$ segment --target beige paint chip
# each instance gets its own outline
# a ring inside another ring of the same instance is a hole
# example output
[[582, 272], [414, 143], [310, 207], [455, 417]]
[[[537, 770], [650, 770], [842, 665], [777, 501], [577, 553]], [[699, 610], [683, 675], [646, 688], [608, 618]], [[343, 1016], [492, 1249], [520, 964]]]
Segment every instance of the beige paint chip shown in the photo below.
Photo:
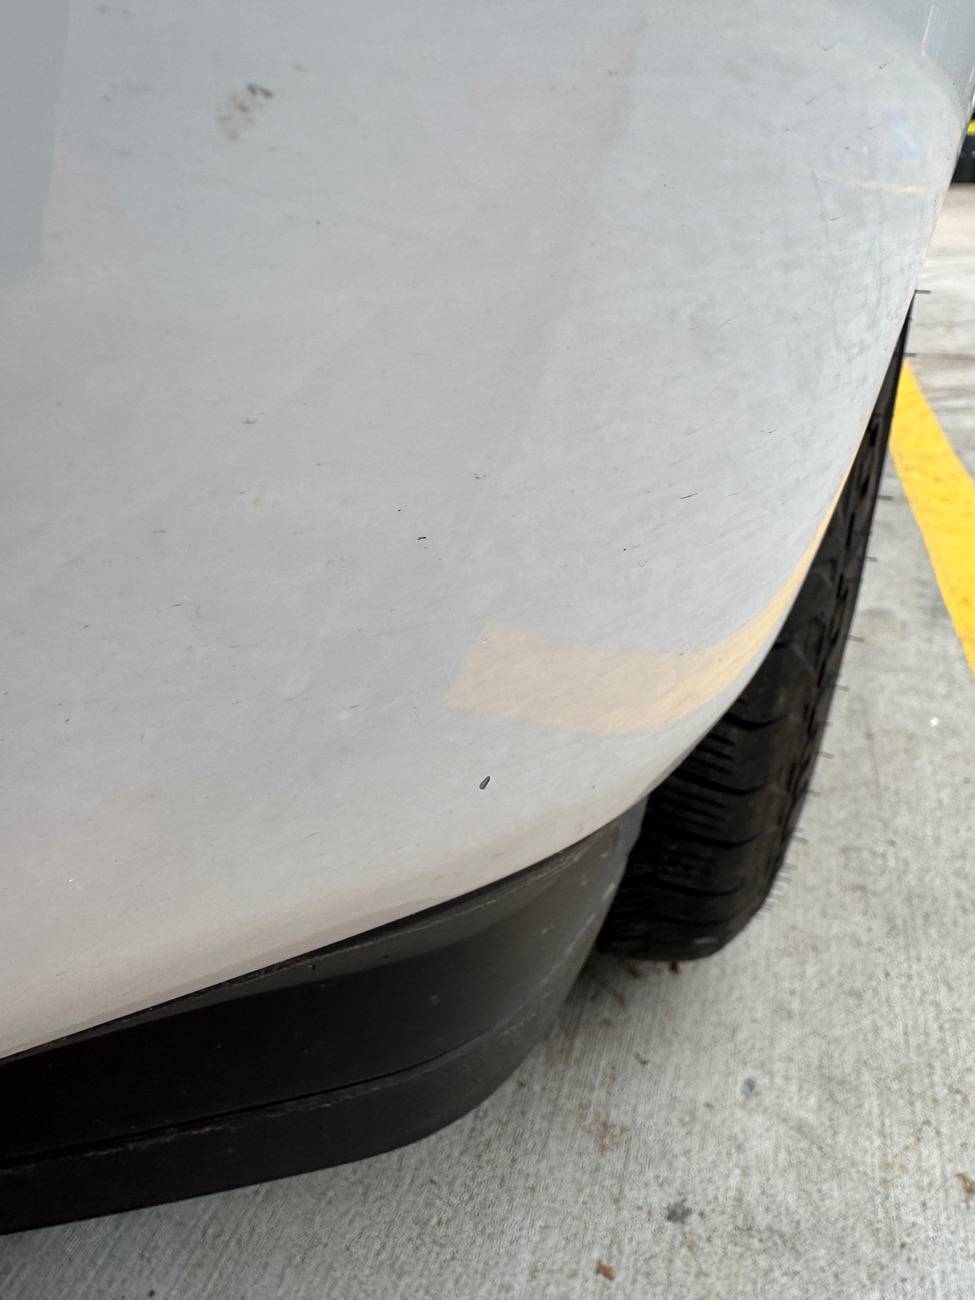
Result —
[[448, 695], [448, 703], [456, 709], [592, 734], [620, 735], [656, 729], [679, 719], [725, 690], [751, 665], [786, 614], [812, 560], [832, 512], [834, 501], [796, 566], [772, 601], [732, 634], [702, 649], [667, 653], [616, 652], [551, 640], [522, 626], [490, 622], [468, 654]]

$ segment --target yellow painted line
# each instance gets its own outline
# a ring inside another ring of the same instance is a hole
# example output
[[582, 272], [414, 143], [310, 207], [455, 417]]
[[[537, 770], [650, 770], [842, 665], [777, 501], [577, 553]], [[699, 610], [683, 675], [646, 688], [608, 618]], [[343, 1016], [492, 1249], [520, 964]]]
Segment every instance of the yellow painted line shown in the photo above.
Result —
[[975, 483], [954, 451], [923, 394], [909, 364], [903, 365], [892, 427], [891, 448], [894, 462], [927, 548], [941, 594], [971, 668], [975, 674]]

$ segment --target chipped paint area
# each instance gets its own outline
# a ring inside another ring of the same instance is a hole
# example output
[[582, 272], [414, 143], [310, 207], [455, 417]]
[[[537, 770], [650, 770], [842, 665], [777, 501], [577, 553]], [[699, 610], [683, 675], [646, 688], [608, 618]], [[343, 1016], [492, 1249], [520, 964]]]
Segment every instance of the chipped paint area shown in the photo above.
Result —
[[709, 646], [664, 654], [616, 652], [554, 641], [521, 627], [490, 623], [466, 658], [447, 698], [453, 708], [591, 734], [622, 735], [662, 728], [689, 715], [729, 689], [754, 664], [784, 618], [812, 560], [833, 509], [835, 496], [808, 546], [773, 599], [735, 631]]

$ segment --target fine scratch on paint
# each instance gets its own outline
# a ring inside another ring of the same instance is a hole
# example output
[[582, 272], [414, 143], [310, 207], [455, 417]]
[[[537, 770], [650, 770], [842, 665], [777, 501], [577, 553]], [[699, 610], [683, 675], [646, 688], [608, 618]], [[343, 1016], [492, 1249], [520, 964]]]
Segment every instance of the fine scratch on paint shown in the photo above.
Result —
[[891, 435], [891, 449], [894, 462], [924, 541], [945, 604], [971, 669], [975, 674], [975, 484], [949, 442], [921, 390], [909, 364], [903, 364]]
[[928, 15], [921, 46], [921, 50], [922, 54], [927, 54], [931, 30], [936, 11], [936, 5], [932, 4]]
[[683, 652], [657, 653], [613, 651], [551, 640], [527, 628], [503, 623], [489, 623], [467, 656], [447, 696], [452, 707], [474, 713], [529, 722], [587, 734], [621, 735], [654, 729], [680, 719], [727, 689], [754, 663], [787, 612], [811, 562], [833, 510], [834, 500], [802, 555], [773, 600], [734, 632], [709, 646]]
[[896, 183], [876, 178], [857, 178], [829, 172], [818, 171], [813, 173], [816, 179], [843, 185], [851, 188], [903, 196], [929, 196], [935, 192], [935, 187], [929, 185]]

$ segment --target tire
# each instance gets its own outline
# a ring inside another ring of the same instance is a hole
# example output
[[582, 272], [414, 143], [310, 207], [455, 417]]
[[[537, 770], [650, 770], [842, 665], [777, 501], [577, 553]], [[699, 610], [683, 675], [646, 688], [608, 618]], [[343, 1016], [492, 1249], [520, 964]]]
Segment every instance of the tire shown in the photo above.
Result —
[[762, 665], [730, 709], [649, 798], [642, 826], [614, 903], [599, 937], [599, 947], [629, 957], [674, 961], [698, 958], [717, 952], [745, 927], [767, 898], [781, 866], [800, 813], [820, 746], [854, 611], [885, 454], [906, 333], [905, 325], [859, 450], [833, 516], [787, 620]]

